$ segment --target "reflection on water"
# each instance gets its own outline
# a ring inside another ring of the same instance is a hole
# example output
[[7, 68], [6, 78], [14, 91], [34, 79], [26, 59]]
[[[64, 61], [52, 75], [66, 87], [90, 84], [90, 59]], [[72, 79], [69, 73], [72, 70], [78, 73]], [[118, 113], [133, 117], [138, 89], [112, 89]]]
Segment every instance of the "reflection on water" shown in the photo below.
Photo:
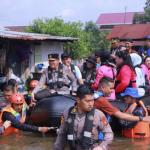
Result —
[[120, 138], [115, 138], [113, 142], [110, 147], [111, 149], [112, 150], [150, 150], [150, 140], [149, 138], [143, 139], [132, 139], [122, 138], [118, 137]]
[[52, 150], [52, 142], [53, 144], [55, 139], [54, 136], [47, 135], [45, 136], [41, 134], [40, 134], [26, 133], [24, 135], [24, 133], [20, 135], [14, 135], [2, 137], [1, 135], [0, 140], [0, 150]]
[[[20, 135], [15, 135], [7, 136], [3, 137], [2, 135], [0, 138], [0, 150], [52, 150], [52, 146], [55, 140], [55, 136], [53, 135], [47, 135], [28, 133], [24, 133]], [[115, 138], [113, 142], [110, 146], [110, 150], [150, 150], [150, 139], [145, 139], [135, 140], [117, 137], [118, 138]]]

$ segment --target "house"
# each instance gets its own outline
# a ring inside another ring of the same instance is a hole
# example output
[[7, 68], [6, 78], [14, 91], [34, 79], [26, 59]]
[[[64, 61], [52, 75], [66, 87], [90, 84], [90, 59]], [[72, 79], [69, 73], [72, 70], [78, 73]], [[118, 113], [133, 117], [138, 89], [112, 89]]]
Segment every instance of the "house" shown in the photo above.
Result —
[[7, 26], [4, 28], [6, 28], [12, 31], [21, 32], [25, 32], [27, 27], [29, 26]]
[[144, 12], [125, 12], [123, 13], [107, 13], [101, 14], [98, 18], [96, 22], [97, 25], [99, 26], [100, 30], [110, 30], [116, 25], [131, 24], [133, 24], [134, 17], [136, 13], [141, 14]]
[[133, 45], [137, 47], [142, 46], [146, 45], [145, 44], [145, 38], [146, 36], [150, 35], [150, 24], [133, 24], [131, 25], [121, 25], [115, 26], [109, 34], [108, 33], [107, 39], [111, 40], [112, 39], [117, 37], [118, 38], [122, 41], [124, 41], [126, 39], [133, 39]]
[[50, 53], [57, 53], [61, 54], [63, 51], [63, 47], [64, 43], [68, 42], [72, 42], [79, 39], [71, 37], [53, 36], [46, 34], [40, 34], [32, 33], [20, 32], [12, 31], [8, 29], [0, 27], [0, 73], [2, 73], [5, 66], [10, 66], [12, 67], [15, 74], [19, 76], [23, 73], [26, 68], [26, 67], [33, 68], [36, 64], [41, 63], [45, 63], [45, 65], [48, 65], [47, 59], [47, 55]]

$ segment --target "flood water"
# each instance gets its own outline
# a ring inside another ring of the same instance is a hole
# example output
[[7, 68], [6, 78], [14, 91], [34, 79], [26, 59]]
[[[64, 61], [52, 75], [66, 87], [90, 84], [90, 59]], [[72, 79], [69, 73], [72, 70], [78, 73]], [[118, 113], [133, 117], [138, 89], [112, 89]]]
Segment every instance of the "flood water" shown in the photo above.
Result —
[[[8, 136], [4, 136], [0, 135], [0, 150], [52, 150], [53, 145], [56, 138], [56, 135], [54, 134], [42, 134], [40, 133], [38, 134], [26, 132], [21, 132], [21, 134], [15, 134]], [[109, 147], [110, 150], [150, 150], [150, 138], [142, 139], [136, 139], [136, 140], [119, 137], [115, 137], [112, 143]], [[2, 102], [2, 99], [0, 99], [0, 102]]]
[[[15, 135], [7, 136], [3, 137], [2, 135], [0, 138], [0, 150], [52, 150], [52, 146], [55, 140], [56, 136], [52, 135], [47, 135], [28, 133], [23, 133], [20, 135]], [[110, 150], [150, 150], [150, 139], [145, 139], [135, 140], [118, 137], [116, 137], [111, 145], [109, 146]]]

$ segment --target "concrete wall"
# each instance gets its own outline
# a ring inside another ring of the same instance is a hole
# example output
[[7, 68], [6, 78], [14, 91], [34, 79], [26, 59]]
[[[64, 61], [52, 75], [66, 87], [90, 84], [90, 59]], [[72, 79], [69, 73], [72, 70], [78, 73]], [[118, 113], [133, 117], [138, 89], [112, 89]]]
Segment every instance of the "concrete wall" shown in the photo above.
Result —
[[40, 42], [42, 43], [38, 45], [32, 45], [32, 49], [31, 47], [33, 54], [32, 52], [30, 63], [31, 71], [34, 71], [34, 67], [35, 65], [40, 63], [44, 63], [44, 65], [45, 69], [48, 65], [48, 54], [53, 53], [59, 53], [61, 55], [62, 52], [63, 54], [63, 43], [61, 42], [45, 41], [44, 42]]

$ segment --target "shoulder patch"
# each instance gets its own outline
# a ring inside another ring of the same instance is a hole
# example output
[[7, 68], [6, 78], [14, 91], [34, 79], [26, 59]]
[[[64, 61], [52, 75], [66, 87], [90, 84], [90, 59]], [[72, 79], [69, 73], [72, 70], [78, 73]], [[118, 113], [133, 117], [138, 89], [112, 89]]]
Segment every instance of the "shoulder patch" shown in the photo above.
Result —
[[108, 124], [107, 120], [105, 116], [102, 116], [101, 120], [103, 125], [106, 126]]

